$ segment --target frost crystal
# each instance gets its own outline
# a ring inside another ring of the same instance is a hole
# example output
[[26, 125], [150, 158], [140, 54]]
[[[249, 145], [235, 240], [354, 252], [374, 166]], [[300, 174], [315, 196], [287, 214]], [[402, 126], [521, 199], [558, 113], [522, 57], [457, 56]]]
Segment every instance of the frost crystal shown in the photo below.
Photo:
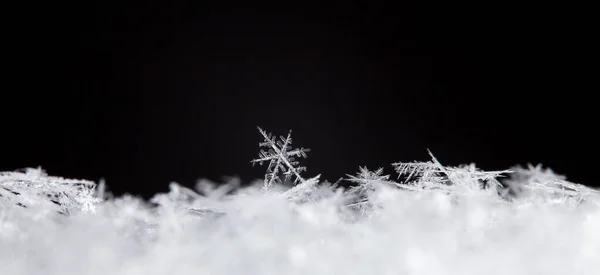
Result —
[[364, 167], [359, 167], [359, 171], [356, 176], [351, 175], [347, 175], [348, 179], [347, 180], [351, 182], [358, 183], [359, 185], [348, 190], [348, 192], [354, 194], [361, 195], [366, 192], [374, 190], [374, 183], [379, 182], [389, 182], [390, 175], [383, 175], [383, 168], [380, 168], [375, 171], [371, 171]]
[[42, 207], [43, 210], [55, 209], [62, 214], [69, 215], [71, 211], [78, 210], [89, 212], [95, 210], [95, 204], [102, 200], [95, 195], [96, 183], [85, 180], [66, 179], [59, 177], [48, 176], [43, 170], [39, 169], [28, 168], [23, 172], [0, 172], [0, 206], [5, 207], [12, 205], [20, 206], [25, 208], [34, 207]]
[[383, 175], [383, 168], [379, 168], [375, 171], [371, 171], [369, 170], [365, 167], [359, 167], [359, 173], [357, 173], [357, 176], [347, 175], [349, 178], [348, 180], [352, 182], [361, 183], [367, 183], [371, 181], [388, 181], [390, 176], [391, 175]]
[[534, 199], [538, 199], [542, 198], [560, 203], [569, 203], [574, 202], [578, 204], [590, 196], [597, 196], [600, 194], [598, 191], [585, 186], [567, 181], [565, 176], [556, 174], [549, 168], [543, 169], [540, 163], [535, 166], [528, 164], [527, 169], [519, 166], [512, 168], [515, 172], [505, 183], [507, 186], [507, 193], [517, 198]]
[[396, 172], [398, 173], [398, 177], [406, 176], [404, 183], [408, 182], [412, 179], [418, 178], [422, 181], [441, 181], [444, 179], [439, 175], [445, 171], [439, 167], [431, 162], [409, 162], [407, 163], [400, 162], [391, 164], [395, 167]]
[[[266, 133], [263, 129], [257, 127], [259, 131], [264, 138], [263, 142], [259, 143], [260, 147], [268, 148], [268, 151], [261, 150], [259, 154], [259, 158], [251, 161], [253, 165], [257, 163], [260, 165], [265, 161], [269, 162], [265, 176], [263, 188], [265, 191], [270, 189], [274, 183], [281, 184], [290, 180], [291, 176], [295, 176], [294, 185], [305, 180], [300, 176], [300, 172], [305, 171], [306, 167], [298, 166], [298, 162], [294, 159], [297, 157], [302, 157], [306, 158], [306, 152], [310, 152], [310, 149], [301, 148], [299, 149], [292, 149], [291, 129], [286, 138], [285, 136], [280, 136], [280, 140], [276, 141], [270, 133]], [[284, 174], [284, 180], [282, 182], [280, 173]]]
[[391, 164], [395, 167], [398, 174], [406, 177], [404, 183], [411, 183], [425, 189], [448, 189], [447, 186], [459, 186], [471, 188], [497, 189], [501, 187], [501, 183], [497, 179], [505, 174], [513, 172], [509, 170], [497, 171], [482, 171], [473, 164], [456, 167], [451, 167], [443, 166], [429, 151], [429, 154], [432, 160], [427, 162], [418, 162], [404, 163], [400, 162]]
[[370, 212], [374, 206], [370, 200], [374, 192], [377, 190], [378, 184], [389, 184], [396, 185], [396, 183], [389, 181], [390, 175], [383, 175], [383, 168], [379, 168], [375, 171], [371, 171], [366, 167], [359, 167], [359, 171], [355, 176], [351, 175], [347, 175], [348, 177], [347, 181], [359, 184], [349, 189], [346, 193], [350, 197], [351, 201], [347, 206], [358, 211], [364, 215]]
[[292, 188], [283, 193], [282, 195], [289, 200], [295, 202], [300, 203], [304, 203], [310, 201], [315, 201], [319, 199], [318, 185], [319, 181], [320, 175], [314, 177], [306, 180]]

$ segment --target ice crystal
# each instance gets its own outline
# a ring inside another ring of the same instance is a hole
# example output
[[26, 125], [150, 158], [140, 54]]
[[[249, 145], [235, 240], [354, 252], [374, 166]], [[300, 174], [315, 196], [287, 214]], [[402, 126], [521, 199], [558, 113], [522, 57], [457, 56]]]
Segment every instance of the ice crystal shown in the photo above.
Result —
[[426, 189], [447, 189], [457, 187], [462, 187], [474, 189], [480, 188], [497, 190], [503, 186], [498, 179], [506, 174], [513, 172], [509, 170], [495, 171], [483, 171], [479, 169], [473, 164], [456, 167], [444, 166], [429, 152], [432, 161], [424, 162], [398, 162], [392, 164], [400, 177], [405, 175], [405, 182], [415, 186]]
[[[298, 166], [298, 161], [296, 161], [296, 157], [302, 157], [307, 158], [306, 153], [310, 151], [310, 149], [301, 148], [297, 149], [292, 149], [291, 143], [292, 145], [291, 130], [288, 134], [287, 137], [281, 136], [277, 142], [270, 133], [266, 133], [263, 129], [257, 127], [264, 139], [264, 141], [258, 144], [261, 147], [265, 147], [268, 151], [260, 149], [259, 158], [250, 161], [253, 165], [257, 163], [261, 166], [263, 162], [269, 162], [265, 176], [263, 188], [265, 191], [271, 189], [273, 184], [281, 184], [288, 181], [294, 176], [294, 184], [305, 181], [300, 174], [300, 173], [306, 170], [306, 167]], [[281, 173], [284, 177], [283, 182], [281, 178]]]
[[544, 198], [559, 203], [580, 203], [591, 196], [598, 196], [600, 192], [585, 186], [567, 181], [565, 176], [557, 174], [548, 168], [544, 169], [541, 164], [534, 166], [528, 163], [527, 168], [520, 166], [513, 167], [514, 172], [504, 183], [507, 187], [506, 191], [515, 198], [528, 200]]
[[95, 208], [95, 204], [102, 200], [95, 195], [96, 183], [86, 180], [67, 179], [59, 177], [49, 176], [41, 169], [28, 168], [23, 171], [9, 172], [0, 172], [0, 205], [6, 207], [10, 205], [15, 205], [26, 208], [33, 207], [41, 207], [46, 210], [53, 209], [62, 214], [68, 215], [73, 211], [93, 212]]

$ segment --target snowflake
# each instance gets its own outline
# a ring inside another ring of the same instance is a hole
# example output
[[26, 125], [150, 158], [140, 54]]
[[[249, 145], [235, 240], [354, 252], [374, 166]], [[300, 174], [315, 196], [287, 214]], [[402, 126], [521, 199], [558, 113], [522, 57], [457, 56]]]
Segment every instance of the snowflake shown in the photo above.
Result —
[[[262, 128], [258, 127], [257, 128], [264, 138], [263, 142], [259, 143], [260, 147], [268, 148], [268, 151], [261, 150], [259, 154], [259, 158], [251, 161], [253, 165], [257, 163], [260, 165], [265, 161], [269, 162], [265, 176], [263, 190], [269, 190], [274, 183], [281, 184], [288, 181], [293, 176], [295, 177], [294, 184], [305, 181], [304, 180], [299, 173], [306, 170], [306, 167], [297, 166], [298, 162], [294, 159], [297, 157], [302, 157], [306, 158], [306, 152], [310, 152], [310, 149], [301, 148], [299, 149], [292, 149], [291, 129], [286, 138], [285, 136], [280, 136], [280, 140], [276, 141], [270, 133], [266, 133]], [[282, 173], [285, 179], [282, 182], [280, 173]]]
[[390, 175], [383, 175], [383, 168], [380, 168], [375, 171], [371, 171], [365, 167], [359, 167], [359, 171], [356, 176], [350, 175], [346, 175], [350, 178], [346, 179], [351, 182], [358, 183], [359, 185], [350, 189], [348, 192], [353, 193], [361, 194], [365, 192], [365, 191], [374, 190], [374, 183], [379, 182], [388, 182]]

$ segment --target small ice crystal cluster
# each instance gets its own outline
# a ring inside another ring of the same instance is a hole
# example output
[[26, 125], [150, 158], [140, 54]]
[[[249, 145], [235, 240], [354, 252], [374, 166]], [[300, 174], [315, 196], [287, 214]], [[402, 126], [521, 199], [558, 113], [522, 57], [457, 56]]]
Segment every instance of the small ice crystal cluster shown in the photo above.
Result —
[[[105, 190], [105, 184], [49, 176], [39, 169], [0, 173], [0, 274], [145, 274], [406, 274], [597, 274], [600, 269], [600, 195], [598, 190], [567, 181], [565, 177], [539, 166], [516, 167], [502, 171], [480, 171], [474, 164], [451, 167], [442, 165], [430, 152], [430, 161], [392, 163], [396, 175], [385, 174], [383, 167], [372, 171], [363, 166], [355, 175], [348, 175], [334, 183], [320, 180], [320, 176], [303, 177], [305, 170], [296, 158], [305, 158], [308, 148], [292, 149], [291, 133], [278, 139], [259, 128], [264, 141], [259, 144], [263, 149], [252, 163], [268, 163], [264, 179], [244, 188], [236, 178], [220, 184], [201, 179], [193, 189], [171, 182], [169, 192], [155, 195], [150, 201], [128, 195], [114, 197]], [[346, 181], [345, 188], [340, 187], [341, 180]]]
[[74, 211], [80, 211], [87, 212], [94, 211], [95, 205], [100, 200], [94, 196], [96, 185], [94, 182], [83, 180], [75, 180], [49, 176], [39, 168], [38, 169], [28, 168], [21, 172], [0, 172], [0, 206], [5, 207], [9, 204], [13, 204], [25, 208], [38, 208], [43, 211], [48, 211], [53, 210], [63, 214], [68, 215]]

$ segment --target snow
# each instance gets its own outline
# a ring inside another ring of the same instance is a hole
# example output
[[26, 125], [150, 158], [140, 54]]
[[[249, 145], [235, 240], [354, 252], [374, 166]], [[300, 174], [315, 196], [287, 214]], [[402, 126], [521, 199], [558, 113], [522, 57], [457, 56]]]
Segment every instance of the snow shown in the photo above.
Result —
[[[0, 207], [0, 274], [203, 274], [498, 274], [596, 274], [600, 268], [600, 198], [593, 192], [578, 203], [555, 202], [556, 196], [509, 200], [485, 191], [436, 190], [410, 191], [383, 184], [376, 185], [368, 199], [377, 206], [364, 215], [345, 206], [351, 198], [343, 192], [316, 186], [313, 178], [298, 195], [310, 190], [320, 195], [307, 200], [289, 200], [290, 192], [274, 189], [267, 193], [259, 189], [260, 182], [227, 195], [219, 188], [204, 188], [219, 195], [200, 195], [173, 183], [168, 194], [159, 194], [152, 200], [154, 204], [132, 196], [113, 197], [96, 203], [94, 212], [72, 211], [70, 215], [7, 204]], [[191, 211], [203, 207], [214, 212]]]
[[[258, 274], [262, 275], [301, 274], [400, 274], [419, 275], [442, 274], [452, 275], [485, 274], [598, 275], [600, 270], [600, 191], [570, 182], [566, 178], [540, 166], [516, 167], [509, 170], [490, 172], [481, 171], [473, 164], [456, 167], [443, 166], [430, 152], [431, 162], [392, 163], [403, 183], [394, 181], [380, 168], [373, 172], [364, 167], [345, 180], [355, 185], [347, 190], [320, 180], [320, 175], [305, 179], [298, 174], [306, 169], [298, 166], [292, 157], [305, 157], [306, 149], [291, 149], [291, 134], [277, 142], [259, 127], [265, 141], [259, 145], [272, 148], [270, 152], [262, 152], [254, 162], [270, 162], [264, 179], [243, 188], [238, 178], [220, 185], [201, 179], [194, 190], [175, 183], [169, 184], [169, 193], [157, 194], [149, 201], [129, 195], [115, 196], [106, 191], [106, 184], [49, 176], [40, 169], [0, 173], [0, 275], [40, 274], [51, 275], [109, 274], [113, 275], [192, 274]], [[280, 175], [288, 179], [294, 175], [297, 185], [286, 189]]]

